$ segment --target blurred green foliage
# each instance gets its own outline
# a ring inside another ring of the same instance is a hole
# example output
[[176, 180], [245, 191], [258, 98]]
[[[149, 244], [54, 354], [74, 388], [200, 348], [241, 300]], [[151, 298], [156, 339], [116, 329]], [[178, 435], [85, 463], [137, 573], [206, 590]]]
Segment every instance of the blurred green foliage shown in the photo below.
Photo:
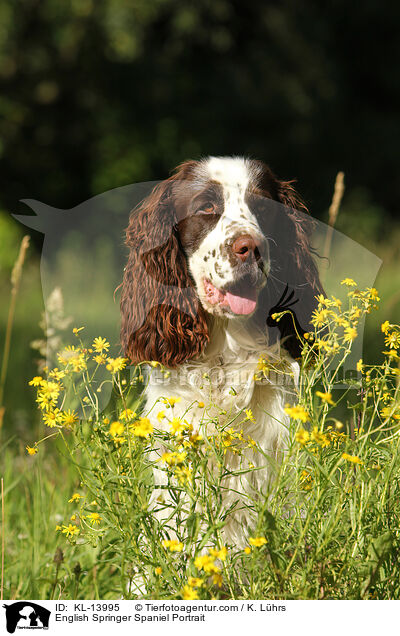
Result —
[[340, 169], [346, 172], [349, 186], [367, 189], [372, 200], [393, 215], [400, 195], [398, 150], [400, 81], [393, 71], [399, 60], [398, 34], [400, 7], [396, 2], [383, 8], [377, 1], [367, 0], [358, 6], [339, 0], [326, 4], [288, 0], [277, 2], [224, 0], [67, 0], [0, 0], [0, 112], [1, 116], [0, 204], [11, 210], [22, 196], [30, 196], [64, 209], [112, 187], [143, 180], [162, 178], [181, 160], [207, 154], [248, 154], [269, 162], [281, 177], [298, 177], [302, 192], [318, 216], [328, 207], [334, 175]]
[[19, 241], [20, 241], [22, 234], [21, 228], [17, 227], [16, 223], [3, 212], [0, 211], [0, 235], [1, 239], [0, 260], [0, 276], [9, 274], [16, 259], [18, 252]]

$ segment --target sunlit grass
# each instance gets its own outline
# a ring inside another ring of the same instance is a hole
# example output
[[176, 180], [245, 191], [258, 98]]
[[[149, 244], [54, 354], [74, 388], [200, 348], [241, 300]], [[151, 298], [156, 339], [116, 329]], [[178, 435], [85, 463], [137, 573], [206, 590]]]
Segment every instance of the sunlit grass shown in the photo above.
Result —
[[[146, 596], [152, 598], [321, 598], [397, 598], [400, 591], [398, 564], [400, 542], [399, 531], [399, 368], [400, 328], [385, 320], [375, 336], [380, 339], [384, 363], [369, 366], [359, 359], [359, 378], [349, 386], [338, 388], [339, 369], [345, 364], [364, 314], [372, 311], [379, 301], [376, 289], [359, 290], [350, 278], [342, 280], [349, 293], [347, 306], [335, 298], [321, 298], [312, 319], [314, 330], [298, 336], [304, 341], [297, 401], [286, 409], [291, 418], [290, 441], [284, 461], [275, 467], [276, 476], [264, 498], [249, 493], [247, 504], [255, 522], [243, 530], [247, 540], [241, 547], [224, 543], [222, 529], [230, 516], [219, 495], [226, 472], [225, 454], [236, 453], [243, 475], [256, 469], [243, 456], [244, 449], [252, 448], [255, 455], [262, 452], [246, 433], [246, 422], [254, 417], [250, 411], [237, 414], [208, 436], [208, 405], [195, 401], [190, 408], [203, 412], [202, 424], [195, 431], [185, 418], [174, 416], [175, 396], [166, 394], [162, 403], [144, 405], [142, 395], [146, 374], [142, 366], [130, 370], [122, 358], [112, 356], [106, 339], [84, 342], [84, 330], [74, 329], [74, 342], [59, 352], [57, 368], [31, 380], [44, 426], [41, 438], [26, 441], [25, 458], [19, 457], [21, 476], [16, 482], [11, 449], [5, 449], [6, 519], [6, 544], [5, 598], [102, 598]], [[156, 516], [148, 505], [154, 485], [152, 465], [166, 474], [166, 498], [154, 507], [164, 514]], [[169, 428], [167, 432], [152, 425], [146, 414], [153, 407]], [[271, 367], [267, 356], [261, 356], [256, 381], [262, 382]], [[100, 409], [98, 395], [108, 386], [113, 390], [106, 410]], [[167, 450], [155, 460], [152, 450], [162, 444]], [[56, 443], [62, 459], [57, 462], [51, 448]], [[94, 379], [101, 370], [103, 380], [100, 386]]]

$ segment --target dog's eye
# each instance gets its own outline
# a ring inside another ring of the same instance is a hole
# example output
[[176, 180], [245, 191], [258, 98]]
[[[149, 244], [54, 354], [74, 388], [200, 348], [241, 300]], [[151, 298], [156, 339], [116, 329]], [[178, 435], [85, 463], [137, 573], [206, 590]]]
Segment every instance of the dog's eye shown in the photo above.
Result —
[[216, 209], [216, 208], [215, 204], [211, 202], [207, 202], [207, 203], [196, 210], [195, 214], [211, 214], [215, 213]]

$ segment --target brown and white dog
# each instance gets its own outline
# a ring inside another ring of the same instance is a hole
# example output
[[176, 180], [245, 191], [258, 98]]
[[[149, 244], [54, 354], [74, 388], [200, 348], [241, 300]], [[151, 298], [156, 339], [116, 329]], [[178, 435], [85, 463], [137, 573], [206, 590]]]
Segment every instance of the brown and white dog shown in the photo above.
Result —
[[[170, 178], [160, 183], [132, 214], [126, 234], [129, 255], [123, 278], [121, 302], [121, 339], [125, 354], [133, 362], [156, 361], [173, 370], [168, 387], [151, 381], [145, 391], [148, 410], [163, 397], [173, 395], [181, 398], [173, 415], [184, 415], [198, 432], [202, 429], [203, 411], [190, 407], [197, 401], [216, 404], [217, 426], [222, 428], [233, 414], [250, 409], [254, 417], [245, 421], [239, 417], [245, 435], [255, 440], [262, 454], [246, 448], [241, 455], [226, 453], [226, 464], [230, 472], [239, 471], [244, 464], [251, 462], [258, 470], [227, 478], [223, 498], [224, 509], [235, 508], [225, 526], [226, 542], [242, 545], [252, 523], [251, 500], [265, 492], [272, 471], [264, 455], [276, 458], [284, 451], [288, 422], [283, 406], [291, 400], [299, 369], [296, 359], [300, 353], [298, 336], [308, 329], [310, 317], [317, 304], [315, 296], [322, 291], [310, 241], [313, 223], [291, 182], [278, 180], [267, 166], [260, 161], [234, 157], [211, 157], [203, 160], [184, 162]], [[291, 374], [291, 382], [282, 384], [270, 381], [259, 383], [255, 381], [260, 355], [277, 363], [284, 361]], [[158, 486], [166, 483], [165, 472], [156, 470], [155, 477]], [[290, 311], [277, 323], [270, 316], [286, 309]], [[158, 425], [156, 408], [150, 414]]]

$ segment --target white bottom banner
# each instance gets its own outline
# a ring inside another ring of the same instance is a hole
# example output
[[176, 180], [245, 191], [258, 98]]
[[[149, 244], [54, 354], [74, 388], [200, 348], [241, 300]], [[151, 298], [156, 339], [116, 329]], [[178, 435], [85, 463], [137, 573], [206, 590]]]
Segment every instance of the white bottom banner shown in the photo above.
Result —
[[255, 629], [264, 634], [271, 630], [275, 633], [290, 632], [304, 636], [359, 633], [374, 636], [386, 628], [391, 631], [398, 621], [399, 601], [257, 601], [135, 601], [25, 601], [5, 601], [0, 612], [0, 634], [18, 634], [20, 630], [44, 630], [50, 634], [79, 636], [95, 630], [99, 634], [110, 634], [110, 629], [117, 634], [134, 634], [159, 635], [162, 630], [163, 635], [186, 633], [202, 633], [206, 630], [229, 630], [229, 636], [246, 634], [246, 630]]

